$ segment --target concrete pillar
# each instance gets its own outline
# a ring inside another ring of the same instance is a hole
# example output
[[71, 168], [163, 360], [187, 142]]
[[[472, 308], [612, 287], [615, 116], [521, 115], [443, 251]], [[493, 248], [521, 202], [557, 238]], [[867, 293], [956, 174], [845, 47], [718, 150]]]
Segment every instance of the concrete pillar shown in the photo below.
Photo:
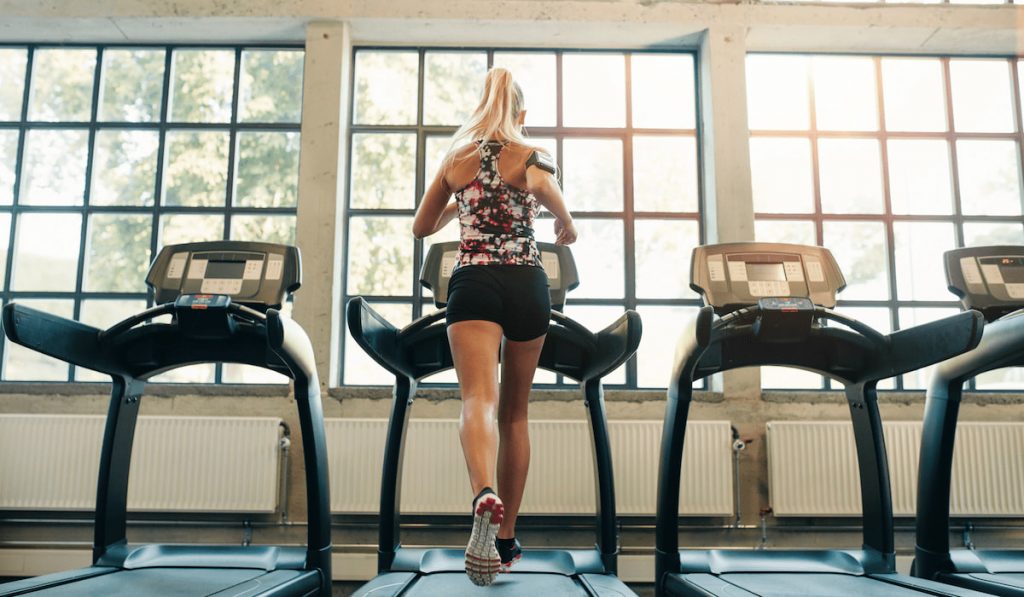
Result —
[[328, 386], [338, 384], [338, 346], [343, 332], [340, 300], [343, 247], [346, 240], [342, 238], [347, 172], [347, 135], [352, 43], [348, 24], [343, 22], [313, 22], [307, 26], [298, 194], [297, 243], [302, 253], [304, 284], [295, 299], [294, 318], [309, 333], [317, 358], [317, 368], [324, 396]]
[[[745, 75], [746, 28], [740, 25], [712, 26], [702, 35], [699, 58], [701, 136], [705, 203], [704, 215], [707, 243], [747, 241], [754, 240], [754, 223], [750, 167]], [[725, 372], [720, 388], [714, 383], [712, 389], [720, 389], [729, 397], [758, 397], [760, 393], [760, 376], [757, 368]]]

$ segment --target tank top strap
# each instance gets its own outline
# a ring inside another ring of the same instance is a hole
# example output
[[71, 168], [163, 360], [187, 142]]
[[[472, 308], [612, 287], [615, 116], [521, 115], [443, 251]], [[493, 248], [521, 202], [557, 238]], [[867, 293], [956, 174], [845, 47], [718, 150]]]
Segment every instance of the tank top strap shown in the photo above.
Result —
[[478, 141], [478, 149], [480, 157], [480, 170], [489, 174], [494, 174], [497, 169], [497, 161], [500, 154], [505, 145], [504, 143], [493, 141], [485, 143]]

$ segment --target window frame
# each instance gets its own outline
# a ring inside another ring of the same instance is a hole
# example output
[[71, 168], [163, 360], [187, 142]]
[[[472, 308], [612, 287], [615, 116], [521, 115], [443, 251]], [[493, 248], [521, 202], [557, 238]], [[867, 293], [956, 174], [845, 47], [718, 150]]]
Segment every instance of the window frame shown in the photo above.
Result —
[[[486, 69], [493, 67], [495, 53], [552, 54], [555, 58], [555, 126], [529, 126], [529, 137], [555, 139], [559, 172], [563, 172], [563, 140], [576, 138], [621, 140], [623, 151], [623, 211], [583, 211], [572, 209], [574, 217], [589, 220], [619, 220], [623, 225], [624, 291], [622, 298], [577, 298], [568, 294], [569, 305], [578, 306], [620, 306], [625, 310], [646, 306], [679, 306], [699, 308], [702, 304], [699, 298], [636, 298], [635, 221], [696, 221], [700, 244], [706, 242], [705, 219], [706, 204], [701, 141], [699, 53], [689, 48], [641, 49], [632, 48], [486, 47], [357, 45], [353, 47], [348, 84], [351, 91], [347, 108], [346, 171], [343, 228], [344, 247], [340, 293], [343, 307], [353, 296], [362, 296], [369, 302], [412, 306], [412, 321], [434, 310], [429, 297], [421, 297], [418, 277], [425, 255], [423, 239], [414, 239], [412, 296], [370, 295], [348, 294], [350, 223], [354, 216], [411, 217], [418, 207], [430, 175], [425, 170], [427, 138], [433, 136], [451, 137], [458, 126], [424, 124], [425, 83], [425, 65], [427, 52], [486, 54]], [[696, 147], [696, 172], [697, 212], [635, 211], [633, 196], [633, 139], [634, 135], [677, 137], [693, 137]], [[353, 140], [358, 133], [388, 133], [416, 134], [415, 205], [409, 209], [375, 208], [352, 208]], [[693, 128], [645, 128], [633, 126], [631, 55], [689, 55], [693, 61], [693, 74], [695, 122]], [[624, 58], [625, 124], [621, 127], [573, 127], [563, 125], [563, 56], [580, 54], [621, 54]], [[356, 93], [356, 63], [359, 52], [417, 52], [417, 102], [415, 123], [404, 125], [375, 125], [355, 123]], [[652, 389], [646, 386], [638, 386], [637, 355], [633, 354], [625, 363], [625, 384], [605, 384], [609, 388], [632, 390]], [[338, 348], [339, 375], [342, 387], [360, 387], [366, 384], [345, 383], [345, 355], [347, 342], [343, 336]], [[558, 374], [555, 384], [534, 383], [534, 387], [542, 389], [565, 389], [571, 383]], [[545, 211], [537, 218], [538, 226], [550, 223], [550, 214]], [[426, 382], [424, 387], [452, 387], [454, 384]]]
[[[809, 72], [806, 79], [809, 117], [808, 128], [804, 130], [778, 129], [749, 129], [749, 138], [778, 138], [807, 139], [810, 143], [811, 170], [813, 189], [813, 211], [804, 213], [754, 212], [755, 227], [757, 221], [793, 221], [810, 222], [814, 225], [816, 243], [822, 246], [824, 222], [862, 222], [881, 223], [885, 229], [886, 273], [889, 295], [886, 300], [864, 299], [843, 299], [841, 292], [837, 297], [837, 308], [887, 308], [892, 331], [900, 329], [900, 309], [921, 308], [960, 308], [960, 302], [950, 293], [948, 300], [921, 300], [898, 297], [894, 224], [902, 222], [933, 222], [953, 225], [955, 247], [964, 247], [964, 223], [1015, 223], [1024, 229], [1024, 159], [1024, 120], [1022, 112], [1021, 66], [1024, 58], [1008, 55], [967, 55], [758, 51], [748, 52], [746, 56], [799, 56], [811, 59], [817, 56], [871, 58], [874, 71], [878, 129], [871, 131], [818, 130], [813, 73]], [[879, 213], [824, 213], [822, 208], [821, 185], [818, 148], [820, 139], [865, 139], [878, 141], [884, 210]], [[1021, 215], [964, 215], [962, 211], [957, 140], [1012, 140], [1016, 145], [1021, 207]], [[895, 139], [940, 140], [947, 142], [949, 161], [951, 214], [893, 214], [888, 142]], [[941, 64], [945, 131], [891, 131], [886, 128], [882, 59], [937, 59]], [[1014, 130], [1009, 132], [963, 132], [955, 128], [950, 61], [964, 59], [1002, 60], [1009, 67]], [[815, 388], [762, 387], [762, 391], [826, 391], [838, 389], [841, 385], [823, 376], [823, 386]], [[895, 376], [893, 386], [880, 391], [916, 391], [920, 389], [904, 387], [904, 375]], [[973, 377], [965, 388], [971, 391], [998, 392], [1017, 392], [1021, 390], [978, 389]]]
[[[297, 201], [295, 207], [242, 207], [233, 205], [236, 180], [235, 174], [239, 133], [271, 131], [300, 133], [301, 121], [284, 123], [244, 122], [239, 121], [240, 84], [243, 52], [251, 50], [307, 51], [303, 43], [242, 44], [166, 44], [132, 43], [95, 44], [85, 43], [0, 43], [0, 49], [26, 50], [26, 62], [19, 120], [0, 121], [0, 131], [17, 131], [18, 138], [14, 164], [15, 171], [12, 204], [0, 206], [0, 213], [11, 214], [6, 268], [0, 289], [0, 302], [6, 304], [19, 299], [55, 299], [72, 301], [74, 320], [80, 319], [84, 300], [100, 299], [143, 300], [148, 307], [153, 305], [153, 292], [149, 288], [144, 292], [89, 291], [83, 289], [90, 217], [94, 215], [144, 215], [151, 218], [149, 260], [155, 259], [159, 249], [161, 216], [188, 214], [218, 215], [223, 217], [222, 238], [230, 238], [232, 216], [283, 215], [297, 217]], [[17, 223], [21, 214], [75, 214], [82, 217], [74, 291], [11, 290], [15, 258]], [[27, 132], [34, 130], [79, 130], [87, 132], [87, 149], [82, 202], [78, 205], [27, 205], [20, 203]], [[152, 205], [91, 205], [92, 179], [97, 133], [102, 130], [155, 131], [158, 135]], [[164, 180], [168, 133], [176, 131], [207, 131], [226, 132], [228, 136], [225, 200], [223, 206], [167, 206], [163, 204]], [[174, 52], [179, 50], [231, 50], [234, 58], [230, 120], [223, 122], [174, 122], [169, 119]], [[33, 67], [36, 51], [52, 49], [79, 49], [96, 50], [96, 60], [93, 74], [89, 119], [85, 121], [34, 121], [29, 119]], [[109, 50], [155, 50], [164, 52], [161, 97], [157, 117], [149, 122], [106, 121], [98, 119], [104, 53]], [[68, 363], [66, 380], [49, 383], [106, 383], [75, 379], [75, 366]], [[213, 382], [200, 382], [201, 385], [223, 384], [223, 364], [217, 362]], [[0, 362], [6, 374], [6, 339], [0, 343]], [[5, 375], [2, 383], [24, 383], [19, 380], [7, 380]]]

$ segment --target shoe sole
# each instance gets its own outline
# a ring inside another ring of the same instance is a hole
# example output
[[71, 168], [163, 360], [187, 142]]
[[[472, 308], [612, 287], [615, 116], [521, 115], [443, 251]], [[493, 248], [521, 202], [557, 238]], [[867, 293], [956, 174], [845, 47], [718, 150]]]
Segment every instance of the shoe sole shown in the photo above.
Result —
[[495, 538], [503, 516], [503, 504], [492, 495], [487, 495], [479, 501], [474, 512], [472, 533], [465, 554], [465, 570], [471, 582], [478, 586], [486, 586], [493, 583], [502, 565], [495, 544]]

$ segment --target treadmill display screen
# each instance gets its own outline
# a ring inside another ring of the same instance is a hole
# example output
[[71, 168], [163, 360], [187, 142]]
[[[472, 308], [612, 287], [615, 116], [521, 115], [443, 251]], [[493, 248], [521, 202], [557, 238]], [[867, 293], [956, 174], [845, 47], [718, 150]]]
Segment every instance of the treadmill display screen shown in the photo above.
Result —
[[783, 263], [752, 263], [748, 262], [746, 265], [747, 273], [747, 279], [751, 281], [786, 281], [787, 279]]
[[242, 261], [209, 261], [206, 268], [205, 277], [209, 279], [242, 279], [245, 269], [246, 262]]
[[1024, 283], [1024, 258], [1018, 257], [1004, 257], [998, 259], [998, 263], [1003, 280], [1007, 283]]

